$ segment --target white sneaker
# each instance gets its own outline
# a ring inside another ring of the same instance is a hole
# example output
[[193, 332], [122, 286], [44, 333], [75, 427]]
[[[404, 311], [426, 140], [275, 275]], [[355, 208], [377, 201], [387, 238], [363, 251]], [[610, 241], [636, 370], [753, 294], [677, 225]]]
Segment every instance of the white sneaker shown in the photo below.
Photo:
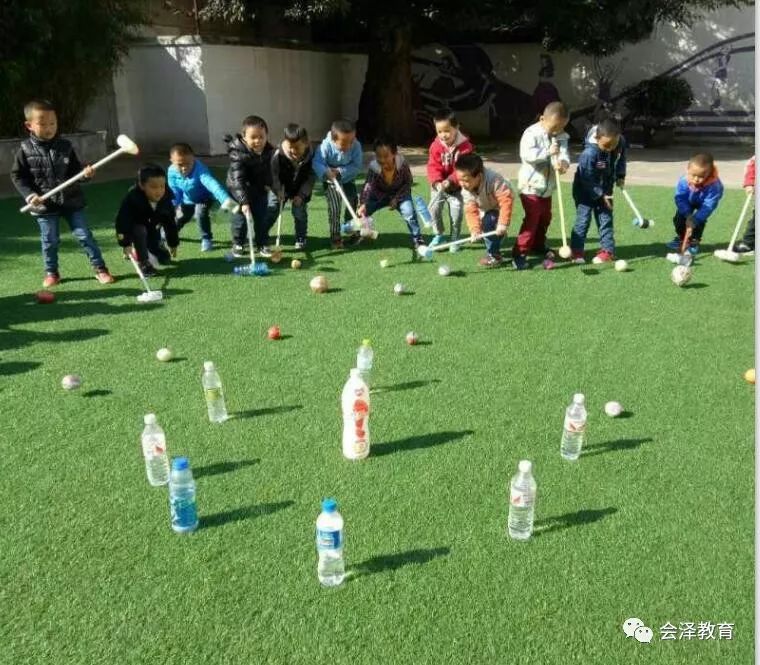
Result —
[[259, 251], [260, 256], [266, 258], [268, 258], [272, 256], [272, 252], [268, 246], [262, 246]]

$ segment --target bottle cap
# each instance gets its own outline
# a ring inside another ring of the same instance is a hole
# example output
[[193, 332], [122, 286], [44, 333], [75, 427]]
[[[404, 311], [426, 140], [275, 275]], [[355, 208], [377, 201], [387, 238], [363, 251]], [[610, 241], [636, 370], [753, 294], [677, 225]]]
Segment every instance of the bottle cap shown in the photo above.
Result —
[[366, 338], [362, 340], [362, 345], [365, 346], [369, 347], [371, 344], [371, 340], [367, 338]]
[[518, 467], [520, 473], [527, 474], [532, 471], [532, 462], [528, 460], [523, 460], [519, 462]]
[[337, 501], [333, 498], [327, 498], [323, 500], [321, 505], [323, 512], [330, 513], [337, 511]]
[[144, 424], [147, 425], [157, 424], [157, 419], [155, 414], [151, 413], [144, 415]]
[[172, 460], [172, 471], [180, 471], [185, 470], [189, 468], [189, 461], [187, 457], [177, 457]]
[[573, 395], [573, 401], [577, 404], [581, 404], [581, 405], [585, 404], [585, 398], [584, 394], [580, 393], [578, 393]]
[[212, 371], [216, 368], [215, 367], [214, 363], [211, 361], [205, 361], [204, 364], [204, 370], [208, 371]]

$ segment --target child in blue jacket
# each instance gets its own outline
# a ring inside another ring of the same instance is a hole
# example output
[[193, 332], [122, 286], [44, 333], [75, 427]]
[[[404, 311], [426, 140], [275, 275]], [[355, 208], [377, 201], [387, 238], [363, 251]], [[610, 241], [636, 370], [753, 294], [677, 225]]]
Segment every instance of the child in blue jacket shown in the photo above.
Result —
[[213, 176], [206, 165], [196, 158], [190, 145], [186, 143], [176, 143], [170, 149], [170, 157], [171, 165], [168, 169], [168, 185], [172, 195], [172, 202], [176, 212], [176, 221], [178, 231], [195, 216], [197, 220], [201, 237], [201, 252], [213, 250], [213, 239], [209, 212], [214, 199], [224, 208], [230, 210], [234, 209], [235, 204], [225, 189]]
[[617, 181], [625, 181], [625, 158], [621, 141], [621, 128], [615, 120], [609, 118], [600, 122], [596, 129], [595, 142], [588, 141], [580, 156], [573, 184], [573, 196], [576, 206], [576, 220], [571, 236], [572, 259], [574, 263], [585, 264], [584, 247], [592, 215], [595, 217], [598, 228], [601, 248], [594, 258], [592, 263], [599, 264], [609, 262], [614, 259], [615, 248], [613, 226], [613, 187]]
[[[330, 228], [331, 244], [333, 249], [342, 249], [343, 245], [340, 234], [340, 211], [342, 200], [336, 188], [330, 182], [334, 180], [338, 180], [352, 206], [356, 208], [358, 195], [354, 180], [362, 168], [363, 162], [362, 146], [357, 139], [354, 124], [348, 120], [337, 120], [332, 123], [331, 129], [316, 152], [313, 161], [313, 168], [317, 178], [323, 182], [325, 194], [328, 204], [328, 213]], [[345, 221], [351, 220], [350, 212], [346, 210], [344, 216]]]
[[679, 251], [688, 228], [692, 230], [688, 250], [693, 255], [697, 254], [707, 220], [717, 207], [723, 195], [723, 186], [718, 176], [718, 172], [712, 155], [708, 153], [700, 153], [693, 156], [688, 162], [686, 174], [679, 179], [675, 191], [676, 212], [673, 219], [676, 235], [673, 240], [665, 245], [670, 249]]

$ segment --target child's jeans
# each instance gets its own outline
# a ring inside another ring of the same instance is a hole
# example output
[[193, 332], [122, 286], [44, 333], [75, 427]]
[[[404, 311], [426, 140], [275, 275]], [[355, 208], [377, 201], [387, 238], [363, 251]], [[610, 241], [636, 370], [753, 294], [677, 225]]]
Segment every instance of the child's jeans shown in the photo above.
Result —
[[745, 233], [741, 241], [742, 244], [744, 244], [753, 250], [754, 250], [755, 246], [755, 212], [753, 209], [752, 215], [749, 220], [747, 228]]
[[60, 242], [60, 217], [65, 218], [70, 228], [72, 233], [86, 253], [91, 264], [96, 270], [106, 267], [98, 245], [87, 225], [83, 209], [70, 212], [40, 215], [36, 217], [40, 228], [43, 260], [46, 273], [58, 273], [58, 250]]
[[179, 230], [195, 216], [198, 224], [200, 235], [202, 240], [213, 240], [211, 228], [210, 209], [213, 201], [209, 200], [203, 202], [192, 204], [181, 204], [181, 215], [177, 217], [176, 222]]
[[[482, 232], [488, 232], [496, 230], [498, 224], [499, 212], [498, 210], [492, 210], [485, 213], [481, 222]], [[494, 256], [500, 255], [500, 247], [503, 237], [503, 236], [494, 235], [483, 238], [485, 244], [487, 255]]]
[[[674, 228], [679, 238], [683, 239], [686, 233], [687, 225], [686, 221], [688, 217], [677, 212], [675, 213], [673, 220]], [[695, 223], [693, 227], [690, 242], [697, 244], [701, 241], [705, 225], [705, 223], [699, 224]]]
[[513, 248], [513, 256], [524, 256], [533, 251], [543, 251], [546, 246], [546, 234], [552, 218], [551, 206], [552, 198], [521, 194], [520, 197], [525, 214], [517, 239]]
[[[324, 190], [328, 205], [328, 216], [330, 228], [330, 235], [333, 239], [341, 237], [340, 228], [341, 224], [340, 215], [340, 209], [343, 201], [335, 186], [334, 187], [327, 179], [324, 183]], [[356, 185], [353, 181], [351, 182], [339, 182], [347, 198], [355, 211], [358, 201]], [[346, 209], [344, 212], [344, 221], [349, 221], [353, 219], [351, 213]]]
[[443, 234], [445, 230], [443, 219], [444, 208], [448, 205], [451, 227], [451, 235], [452, 239], [457, 239], [461, 232], [461, 226], [463, 215], [463, 203], [461, 189], [453, 192], [447, 192], [443, 191], [439, 193], [431, 192], [431, 198], [437, 196], [437, 202], [432, 209], [433, 227], [436, 234]]
[[[263, 247], [270, 244], [269, 231], [276, 221], [279, 210], [279, 203], [275, 193], [268, 191], [251, 198], [249, 202], [253, 219], [254, 233], [254, 240], [256, 247]], [[247, 241], [248, 233], [245, 215], [240, 212], [233, 215], [231, 221], [231, 232], [233, 244], [238, 245], [244, 245]]]
[[310, 198], [302, 199], [301, 205], [297, 205], [291, 200], [291, 212], [293, 217], [295, 228], [295, 242], [305, 242], [306, 240], [308, 228], [308, 210], [307, 208]]
[[[420, 227], [412, 199], [409, 197], [399, 201], [397, 210], [406, 223], [411, 237], [415, 245], [422, 240]], [[382, 199], [370, 199], [366, 201], [366, 215], [370, 216], [375, 212], [381, 208], [388, 207], [391, 201], [390, 197], [386, 197]]]
[[614, 255], [615, 248], [613, 228], [613, 215], [611, 210], [601, 201], [590, 204], [579, 202], [576, 198], [576, 220], [571, 235], [570, 246], [573, 251], [583, 252], [592, 216], [595, 218], [599, 233], [600, 248]]
[[171, 257], [167, 249], [163, 246], [160, 231], [158, 227], [153, 225], [148, 226], [141, 224], [135, 224], [131, 230], [132, 242], [139, 263], [143, 265], [149, 262], [148, 252], [154, 255], [162, 265], [170, 262]]

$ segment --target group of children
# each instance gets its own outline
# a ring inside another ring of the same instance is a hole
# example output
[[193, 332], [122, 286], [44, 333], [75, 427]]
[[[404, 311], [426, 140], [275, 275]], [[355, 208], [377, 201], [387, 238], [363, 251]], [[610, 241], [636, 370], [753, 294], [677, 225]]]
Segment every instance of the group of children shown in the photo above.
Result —
[[[308, 206], [318, 181], [327, 199], [331, 247], [336, 250], [360, 240], [355, 230], [342, 239], [340, 213], [345, 198], [362, 218], [386, 207], [398, 212], [406, 224], [414, 248], [424, 242], [412, 195], [413, 180], [410, 168], [392, 137], [379, 137], [374, 143], [374, 155], [360, 193], [355, 182], [363, 167], [363, 153], [352, 121], [336, 120], [317, 149], [312, 148], [306, 129], [289, 123], [277, 148], [270, 143], [267, 123], [260, 116], [245, 117], [239, 134], [225, 137], [230, 162], [225, 187], [220, 184], [185, 142], [172, 145], [168, 172], [154, 163], [140, 167], [137, 181], [122, 200], [115, 221], [117, 240], [126, 255], [134, 253], [146, 275], [156, 274], [150, 255], [161, 265], [176, 258], [180, 229], [194, 217], [198, 223], [203, 253], [213, 249], [210, 209], [215, 203], [231, 213], [232, 254], [244, 257], [251, 220], [255, 249], [261, 257], [271, 256], [270, 231], [289, 201], [295, 228], [295, 249], [304, 250], [307, 244]], [[436, 135], [429, 149], [427, 176], [431, 188], [430, 211], [435, 234], [429, 245], [444, 243], [444, 210], [448, 208], [451, 240], [459, 239], [464, 218], [471, 238], [493, 231], [484, 239], [486, 254], [479, 262], [489, 268], [504, 263], [500, 245], [509, 227], [515, 202], [511, 183], [500, 174], [484, 166], [471, 141], [461, 131], [455, 114], [444, 108], [433, 116]], [[43, 201], [40, 196], [83, 169], [70, 143], [58, 135], [55, 109], [46, 101], [31, 101], [23, 109], [29, 137], [21, 143], [11, 174], [14, 185], [30, 206], [40, 228], [45, 272], [44, 287], [55, 286], [60, 280], [57, 257], [60, 218], [64, 218], [85, 251], [101, 284], [114, 282], [82, 213], [86, 202], [78, 183]], [[530, 254], [553, 260], [554, 254], [547, 244], [553, 191], [571, 163], [566, 128], [570, 114], [561, 102], [551, 102], [521, 137], [518, 185], [524, 216], [512, 250], [512, 265], [520, 271], [529, 267]], [[584, 247], [592, 216], [598, 226], [600, 245], [594, 264], [614, 260], [613, 187], [624, 187], [626, 174], [626, 146], [619, 125], [608, 117], [590, 129], [578, 161], [572, 187], [576, 213], [570, 241], [573, 263], [585, 263]], [[679, 249], [688, 234], [688, 251], [697, 253], [706, 223], [724, 193], [713, 158], [707, 153], [693, 155], [676, 187], [675, 239], [667, 246]], [[737, 252], [754, 251], [754, 213], [750, 226]], [[744, 187], [754, 187], [754, 157], [749, 164]], [[344, 220], [351, 221], [351, 213], [346, 205]], [[87, 178], [95, 174], [91, 167], [85, 168]]]

